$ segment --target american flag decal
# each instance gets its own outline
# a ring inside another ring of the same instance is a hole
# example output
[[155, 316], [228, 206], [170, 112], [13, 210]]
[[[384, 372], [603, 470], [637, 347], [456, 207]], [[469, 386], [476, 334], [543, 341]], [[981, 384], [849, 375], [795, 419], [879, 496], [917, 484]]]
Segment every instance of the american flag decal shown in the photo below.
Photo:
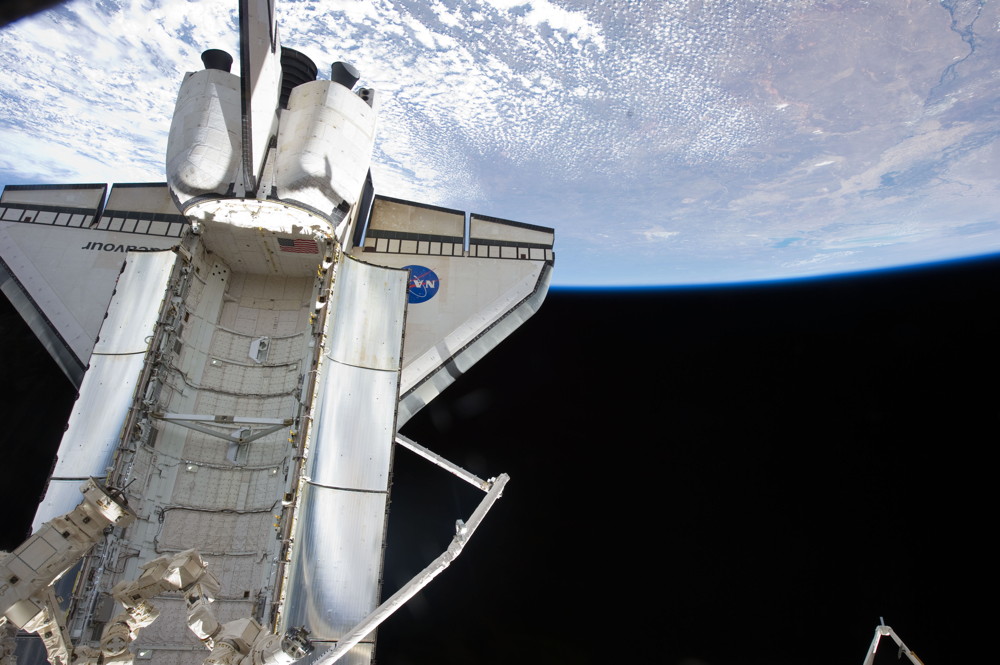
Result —
[[294, 253], [318, 254], [318, 250], [315, 240], [299, 238], [293, 239], [277, 237], [277, 241], [279, 246], [280, 251]]

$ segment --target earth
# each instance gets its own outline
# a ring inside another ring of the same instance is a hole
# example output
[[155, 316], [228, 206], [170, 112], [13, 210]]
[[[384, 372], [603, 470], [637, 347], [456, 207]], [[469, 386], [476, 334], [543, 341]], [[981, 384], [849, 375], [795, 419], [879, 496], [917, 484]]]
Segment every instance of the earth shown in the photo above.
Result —
[[[277, 8], [282, 43], [311, 56], [327, 79], [332, 61], [349, 60], [378, 95], [381, 127], [372, 166], [378, 193], [556, 228], [557, 285], [670, 285], [745, 282], [845, 273], [977, 256], [999, 252], [1000, 94], [995, 82], [1000, 56], [1000, 5], [969, 0], [726, 2], [707, 1], [457, 0], [285, 0]], [[237, 55], [237, 3], [233, 0], [71, 2], [4, 27], [0, 37], [0, 184], [162, 181], [165, 146], [176, 92], [185, 71], [201, 69], [200, 51], [216, 47]]]

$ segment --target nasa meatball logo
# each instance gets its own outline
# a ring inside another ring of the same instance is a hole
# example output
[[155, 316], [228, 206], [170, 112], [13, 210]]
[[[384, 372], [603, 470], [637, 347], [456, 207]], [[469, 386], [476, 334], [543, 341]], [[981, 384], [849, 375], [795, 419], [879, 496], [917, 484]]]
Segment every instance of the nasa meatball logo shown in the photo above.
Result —
[[425, 302], [431, 299], [437, 292], [440, 286], [440, 281], [437, 275], [430, 269], [423, 266], [415, 265], [409, 265], [403, 267], [411, 272], [408, 282], [408, 301], [411, 305]]

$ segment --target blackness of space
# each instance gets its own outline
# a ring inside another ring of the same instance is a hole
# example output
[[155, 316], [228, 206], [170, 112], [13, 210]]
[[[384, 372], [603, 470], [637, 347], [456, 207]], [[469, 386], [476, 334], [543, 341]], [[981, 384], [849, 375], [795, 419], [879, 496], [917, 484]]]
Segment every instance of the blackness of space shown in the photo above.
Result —
[[[380, 629], [377, 660], [381, 665], [648, 662], [687, 665], [861, 664], [880, 615], [928, 665], [975, 661], [984, 644], [965, 635], [993, 585], [989, 480], [998, 422], [1000, 258], [844, 277], [734, 287], [609, 290], [554, 289], [534, 317], [402, 429], [406, 435], [483, 477], [510, 473], [510, 485], [457, 561]], [[5, 466], [0, 498], [11, 510], [0, 545], [11, 549], [25, 537], [74, 397], [72, 389], [4, 300], [0, 305]], [[396, 455], [384, 592], [386, 597], [445, 549], [457, 519], [467, 519], [483, 494], [401, 448]], [[896, 650], [885, 645], [875, 663], [895, 662]]]

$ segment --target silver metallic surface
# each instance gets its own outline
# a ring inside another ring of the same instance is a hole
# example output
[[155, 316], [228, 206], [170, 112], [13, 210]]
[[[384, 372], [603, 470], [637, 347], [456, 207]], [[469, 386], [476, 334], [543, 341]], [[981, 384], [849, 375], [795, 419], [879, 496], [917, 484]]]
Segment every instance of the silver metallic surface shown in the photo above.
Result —
[[312, 665], [331, 665], [346, 655], [350, 649], [373, 631], [387, 618], [425, 587], [457, 558], [494, 503], [499, 499], [509, 478], [506, 473], [491, 480], [484, 497], [467, 521], [457, 520], [456, 525], [456, 533], [447, 549], [389, 598], [361, 621], [342, 638], [335, 647], [328, 649]]
[[364, 617], [378, 603], [378, 585], [386, 494], [333, 489], [309, 484], [303, 489], [301, 509], [298, 518], [302, 529], [295, 545], [285, 622], [286, 626], [304, 625], [309, 631], [311, 640], [335, 640]]
[[331, 317], [327, 330], [328, 345], [321, 364], [312, 412], [313, 426], [309, 441], [304, 487], [301, 491], [287, 586], [282, 629], [304, 625], [313, 641], [337, 640], [377, 606], [389, 475], [394, 433], [402, 336], [407, 288], [407, 272], [373, 266], [347, 259], [339, 268], [330, 305]]
[[[318, 394], [313, 412], [314, 428], [306, 474], [311, 483], [331, 487], [348, 487], [366, 491], [385, 491], [387, 485], [389, 457], [395, 431], [393, 419], [398, 386], [398, 373], [357, 367], [334, 362], [329, 365], [322, 392]], [[348, 392], [350, 400], [340, 396]]]
[[338, 362], [357, 366], [391, 371], [398, 370], [402, 347], [401, 333], [405, 314], [404, 306], [407, 298], [407, 271], [376, 266], [345, 256], [334, 285], [329, 311], [337, 313], [341, 319], [350, 314], [351, 321], [334, 321], [329, 335], [327, 356]]

